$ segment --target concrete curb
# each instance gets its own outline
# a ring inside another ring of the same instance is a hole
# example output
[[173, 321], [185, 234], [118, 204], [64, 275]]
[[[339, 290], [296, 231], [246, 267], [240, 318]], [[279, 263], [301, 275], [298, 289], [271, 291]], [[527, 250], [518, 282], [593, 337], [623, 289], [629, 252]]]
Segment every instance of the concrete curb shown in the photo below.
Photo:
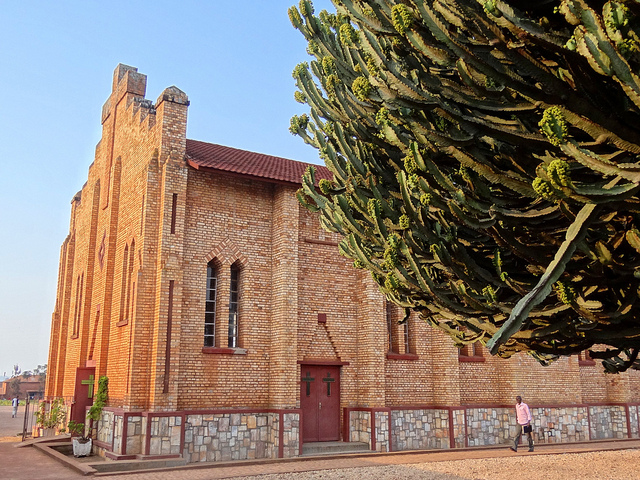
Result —
[[67, 466], [67, 467], [77, 471], [83, 475], [93, 475], [97, 473], [95, 469], [89, 465], [78, 462], [59, 452], [52, 447], [61, 445], [62, 441], [67, 440], [65, 439], [61, 441], [45, 441], [34, 443], [31, 445], [45, 454], [53, 458]]

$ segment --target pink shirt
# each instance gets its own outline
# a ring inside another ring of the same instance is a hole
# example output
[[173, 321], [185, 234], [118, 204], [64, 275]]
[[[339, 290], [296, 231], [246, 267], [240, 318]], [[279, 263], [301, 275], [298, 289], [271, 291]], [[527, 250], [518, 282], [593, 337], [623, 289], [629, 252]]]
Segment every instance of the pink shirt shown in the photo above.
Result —
[[516, 404], [515, 409], [516, 407], [517, 421], [519, 425], [525, 425], [531, 422], [532, 418], [528, 405], [523, 402], [519, 404]]

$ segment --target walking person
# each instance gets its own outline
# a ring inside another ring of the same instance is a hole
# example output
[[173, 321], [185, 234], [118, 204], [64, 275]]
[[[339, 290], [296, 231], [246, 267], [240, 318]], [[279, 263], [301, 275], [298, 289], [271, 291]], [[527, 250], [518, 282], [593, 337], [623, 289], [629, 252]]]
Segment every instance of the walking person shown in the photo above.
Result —
[[516, 452], [523, 432], [528, 435], [529, 452], [534, 452], [534, 447], [532, 433], [532, 425], [531, 427], [532, 416], [529, 408], [527, 404], [523, 402], [521, 396], [517, 396], [515, 408], [516, 410], [516, 418], [518, 425], [518, 433], [514, 441], [514, 445], [509, 448], [515, 452]]
[[17, 416], [18, 409], [19, 403], [19, 398], [17, 394], [12, 400], [12, 418], [18, 417]]

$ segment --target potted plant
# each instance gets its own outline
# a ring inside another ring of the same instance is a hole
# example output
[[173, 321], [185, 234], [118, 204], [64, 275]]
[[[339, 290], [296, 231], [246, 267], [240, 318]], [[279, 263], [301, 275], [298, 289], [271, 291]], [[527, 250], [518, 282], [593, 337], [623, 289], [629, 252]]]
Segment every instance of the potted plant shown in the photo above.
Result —
[[46, 402], [40, 402], [36, 415], [36, 422], [38, 426], [42, 431], [42, 436], [46, 437], [56, 435], [56, 428], [60, 426], [66, 417], [66, 411], [63, 399], [57, 398], [48, 403]]
[[91, 454], [92, 446], [92, 441], [91, 437], [85, 434], [85, 427], [84, 423], [70, 421], [67, 426], [72, 438], [73, 453], [75, 457], [83, 457]]

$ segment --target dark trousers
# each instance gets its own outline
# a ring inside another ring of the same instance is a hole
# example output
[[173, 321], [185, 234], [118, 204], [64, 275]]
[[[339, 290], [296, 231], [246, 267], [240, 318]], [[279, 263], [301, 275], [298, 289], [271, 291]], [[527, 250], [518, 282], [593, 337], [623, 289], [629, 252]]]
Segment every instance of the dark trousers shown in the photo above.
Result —
[[[519, 430], [517, 435], [514, 441], [515, 446], [517, 450], [517, 448], [520, 442], [521, 437], [523, 434], [523, 430], [524, 426], [520, 425], [519, 426]], [[532, 450], [533, 448], [533, 439], [532, 434], [533, 433], [529, 432], [527, 433], [529, 449]]]

